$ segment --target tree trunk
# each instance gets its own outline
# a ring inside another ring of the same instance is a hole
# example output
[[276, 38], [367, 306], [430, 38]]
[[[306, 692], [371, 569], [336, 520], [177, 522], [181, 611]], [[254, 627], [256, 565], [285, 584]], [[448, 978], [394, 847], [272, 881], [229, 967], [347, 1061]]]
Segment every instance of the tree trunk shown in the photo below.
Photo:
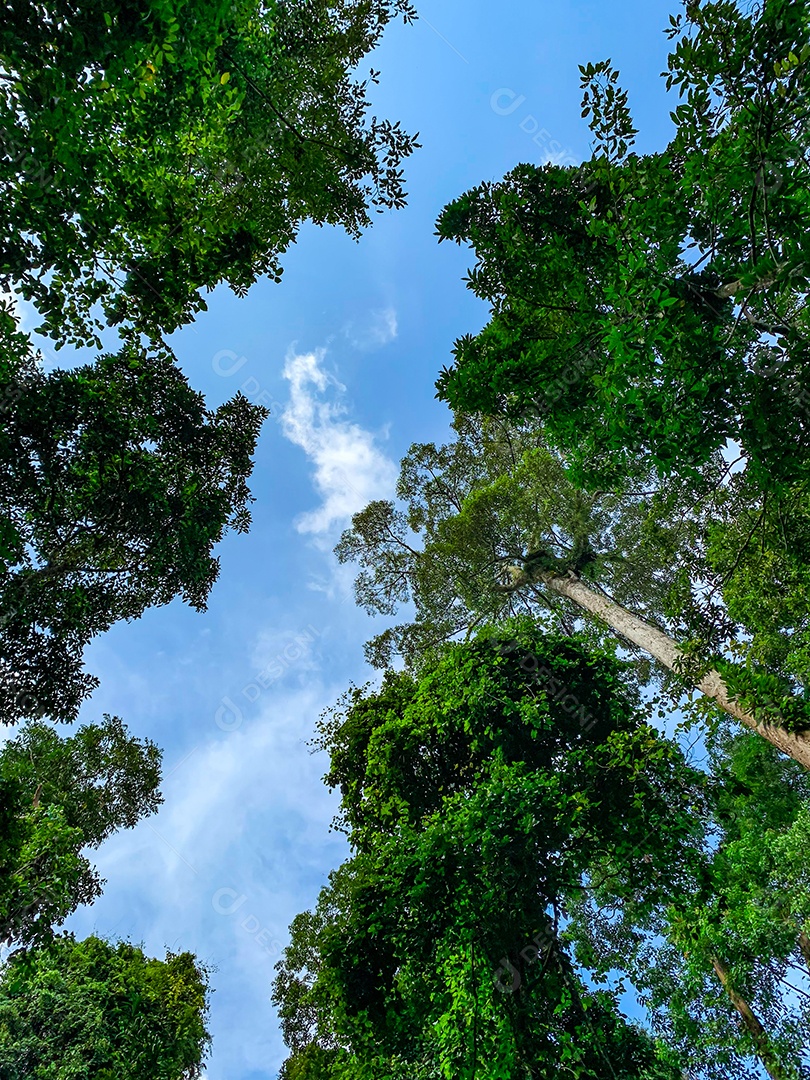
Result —
[[[617, 633], [642, 648], [672, 672], [683, 675], [678, 669], [677, 662], [685, 654], [672, 638], [590, 587], [574, 576], [561, 576], [550, 574], [541, 579], [548, 589], [571, 600], [580, 607], [601, 619]], [[749, 728], [769, 741], [778, 749], [810, 770], [810, 736], [803, 732], [791, 732], [777, 726], [757, 722], [754, 717], [733, 699], [721, 675], [714, 668], [693, 683], [702, 693], [716, 702], [719, 707]]]
[[712, 960], [713, 968], [729, 998], [742, 1019], [744, 1026], [751, 1036], [755, 1046], [757, 1055], [772, 1080], [791, 1080], [791, 1075], [782, 1068], [774, 1053], [768, 1036], [759, 1020], [753, 1012], [747, 1001], [736, 992], [731, 982], [729, 970], [718, 957], [714, 956]]
[[810, 971], [810, 938], [804, 931], [800, 931], [799, 936], [799, 946], [809, 971]]

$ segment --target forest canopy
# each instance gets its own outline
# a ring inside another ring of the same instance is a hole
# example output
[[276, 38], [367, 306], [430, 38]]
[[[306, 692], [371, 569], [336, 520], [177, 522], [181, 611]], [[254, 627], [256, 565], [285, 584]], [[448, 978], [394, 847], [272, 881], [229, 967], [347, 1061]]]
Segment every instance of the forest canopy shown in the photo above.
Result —
[[[377, 619], [365, 652], [375, 679], [349, 688], [317, 721], [312, 749], [322, 755], [348, 854], [292, 923], [270, 993], [288, 1052], [280, 1080], [810, 1080], [810, 1], [687, 0], [669, 19], [665, 88], [673, 108], [663, 145], [640, 152], [630, 96], [613, 61], [581, 59], [581, 92], [593, 153], [579, 164], [525, 161], [457, 196], [438, 214], [436, 237], [470, 249], [467, 289], [488, 308], [484, 328], [459, 334], [435, 385], [453, 426], [444, 441], [415, 441], [402, 460], [395, 491], [348, 514], [334, 555], [354, 576], [356, 604]], [[240, 392], [209, 406], [170, 336], [195, 322], [206, 333], [206, 295], [223, 284], [241, 300], [260, 279], [279, 285], [290, 248], [306, 224], [336, 226], [356, 241], [380, 214], [406, 206], [405, 168], [419, 135], [372, 111], [379, 72], [366, 65], [389, 23], [417, 18], [409, 0], [77, 0], [8, 0], [0, 24], [0, 715], [0, 759], [0, 1080], [203, 1080], [214, 969], [190, 950], [150, 957], [141, 943], [73, 934], [71, 917], [102, 893], [100, 847], [162, 806], [162, 750], [114, 715], [86, 721], [99, 680], [84, 667], [87, 649], [114, 627], [178, 600], [203, 614], [220, 572], [223, 539], [250, 530], [254, 460], [267, 410]], [[314, 460], [315, 487], [352, 452], [372, 457], [366, 431], [341, 419], [339, 445]], [[325, 446], [341, 409], [312, 401], [307, 414]], [[178, 701], [145, 690], [169, 736], [182, 723]], [[258, 570], [286, 564], [276, 532]], [[46, 365], [36, 343], [44, 338], [70, 359]], [[191, 643], [187, 671], [203, 662]], [[316, 866], [308, 849], [294, 868]]]

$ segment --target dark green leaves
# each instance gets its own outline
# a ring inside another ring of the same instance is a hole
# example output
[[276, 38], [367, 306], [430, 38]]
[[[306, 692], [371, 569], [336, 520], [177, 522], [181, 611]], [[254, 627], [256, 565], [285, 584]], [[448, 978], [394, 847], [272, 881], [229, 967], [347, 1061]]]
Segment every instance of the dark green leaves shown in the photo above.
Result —
[[636, 131], [609, 61], [581, 68], [586, 94], [584, 109], [597, 139], [593, 160], [571, 169], [519, 167], [497, 184], [484, 183], [446, 208], [439, 220], [439, 236], [471, 245], [477, 257], [467, 285], [492, 307], [492, 320], [480, 334], [457, 341], [454, 365], [438, 379], [439, 396], [461, 410], [540, 417], [551, 440], [565, 452], [581, 481], [601, 487], [623, 474], [655, 468], [660, 475], [690, 475], [731, 439], [741, 444], [761, 484], [786, 484], [805, 472], [810, 459], [808, 365], [810, 346], [806, 302], [810, 208], [807, 163], [810, 97], [810, 9], [807, 4], [775, 0], [748, 14], [730, 2], [691, 5], [687, 24], [675, 19], [668, 85], [677, 86], [684, 99], [672, 112], [676, 135], [663, 153], [637, 157], [627, 152]]
[[0, 847], [0, 941], [25, 945], [49, 940], [54, 925], [60, 925], [79, 904], [91, 902], [100, 892], [100, 881], [84, 853], [88, 847], [96, 848], [117, 829], [133, 827], [142, 817], [155, 811], [160, 802], [160, 752], [150, 741], [133, 739], [119, 719], [107, 717], [102, 725], [84, 725], [71, 738], [63, 738], [47, 724], [30, 723], [0, 749], [0, 810], [4, 825]]
[[699, 825], [689, 814], [689, 796], [674, 814], [665, 792], [696, 782], [675, 747], [662, 741], [643, 723], [627, 673], [615, 659], [575, 638], [545, 636], [526, 620], [484, 631], [468, 644], [446, 647], [418, 678], [389, 672], [379, 692], [353, 691], [321, 726], [320, 745], [331, 753], [327, 784], [341, 787], [341, 822], [357, 854], [331, 877], [315, 912], [297, 917], [274, 990], [291, 1054], [283, 1075], [311, 1077], [315, 1062], [328, 1063], [332, 1077], [415, 1075], [505, 1080], [524, 1075], [551, 1077], [568, 1065], [591, 1077], [676, 1077], [674, 1065], [649, 1038], [621, 1017], [612, 994], [586, 987], [563, 942], [562, 920], [588, 874], [609, 875], [614, 862], [629, 868], [634, 888], [660, 888], [644, 855], [652, 840], [673, 855]]
[[229, 527], [243, 532], [249, 524], [247, 478], [252, 468], [251, 456], [265, 411], [238, 395], [212, 414], [178, 371], [171, 353], [127, 344], [118, 354], [101, 357], [97, 363], [44, 375], [28, 354], [2, 365], [0, 391], [15, 402], [5, 418], [0, 451], [5, 480], [0, 501], [6, 568], [0, 579], [0, 718], [7, 723], [29, 716], [71, 720], [95, 683], [81, 668], [85, 643], [120, 619], [136, 618], [149, 606], [168, 603], [175, 595], [202, 609], [219, 567], [210, 551]]

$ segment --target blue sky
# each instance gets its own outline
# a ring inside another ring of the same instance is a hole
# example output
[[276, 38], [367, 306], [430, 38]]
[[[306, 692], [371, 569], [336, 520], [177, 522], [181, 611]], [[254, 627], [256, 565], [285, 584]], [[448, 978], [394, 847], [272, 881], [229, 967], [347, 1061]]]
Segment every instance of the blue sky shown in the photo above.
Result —
[[663, 29], [676, 1], [557, 0], [553, 3], [434, 0], [419, 4], [421, 19], [414, 27], [392, 26], [372, 61], [383, 77], [374, 94], [375, 111], [419, 132], [422, 148], [407, 164], [409, 204], [406, 210], [381, 216], [358, 245], [339, 232], [306, 227], [287, 257], [282, 284], [258, 283], [242, 301], [222, 289], [211, 295], [208, 312], [173, 338], [177, 353], [193, 385], [215, 406], [239, 390], [273, 409], [259, 442], [253, 481], [255, 519], [249, 536], [231, 536], [220, 546], [221, 574], [204, 615], [176, 603], [114, 629], [88, 650], [88, 665], [103, 681], [82, 715], [86, 722], [112, 712], [165, 749], [165, 805], [158, 815], [107, 842], [96, 860], [107, 881], [104, 897], [72, 918], [71, 929], [139, 940], [153, 954], [189, 949], [214, 967], [209, 1080], [274, 1080], [285, 1053], [269, 997], [273, 972], [294, 914], [311, 906], [328, 873], [346, 854], [343, 838], [329, 829], [337, 803], [320, 782], [327, 762], [306, 747], [320, 713], [350, 685], [372, 679], [361, 650], [374, 625], [352, 605], [350, 573], [330, 553], [351, 514], [373, 498], [392, 497], [398, 461], [412, 442], [444, 439], [450, 415], [434, 398], [434, 382], [457, 336], [481, 328], [487, 313], [460, 281], [469, 263], [468, 252], [435, 242], [434, 220], [447, 202], [481, 180], [498, 178], [519, 162], [578, 161], [589, 155], [589, 132], [581, 117], [578, 64], [612, 57], [630, 94], [642, 151], [660, 148], [668, 141], [670, 107], [660, 77], [668, 54]]

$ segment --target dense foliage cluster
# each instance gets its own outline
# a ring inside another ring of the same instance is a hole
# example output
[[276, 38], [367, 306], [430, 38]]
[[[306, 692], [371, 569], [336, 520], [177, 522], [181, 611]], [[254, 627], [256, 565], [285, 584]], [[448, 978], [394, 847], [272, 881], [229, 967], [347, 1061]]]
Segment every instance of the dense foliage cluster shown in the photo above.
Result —
[[164, 961], [147, 958], [141, 949], [126, 943], [112, 945], [94, 936], [80, 942], [64, 934], [34, 954], [15, 954], [0, 974], [0, 1075], [6, 1080], [69, 1080], [81, 1076], [110, 1080], [194, 1080], [202, 1075], [202, 1059], [210, 1039], [205, 1026], [208, 973], [189, 953], [168, 954]]
[[275, 990], [292, 1055], [284, 1077], [412, 1075], [491, 1078], [555, 1076], [563, 1067], [593, 1077], [678, 1077], [666, 1050], [623, 1019], [610, 992], [591, 990], [575, 970], [563, 938], [569, 905], [590, 873], [599, 878], [607, 859], [616, 858], [634, 865], [636, 888], [653, 884], [645, 857], [653, 835], [674, 846], [693, 829], [686, 800], [674, 818], [665, 794], [668, 785], [688, 784], [691, 775], [674, 746], [659, 741], [643, 720], [621, 667], [609, 653], [596, 651], [576, 637], [544, 635], [529, 621], [483, 633], [467, 645], [452, 646], [418, 681], [407, 673], [389, 674], [376, 694], [355, 690], [321, 727], [320, 743], [332, 756], [327, 782], [342, 791], [340, 823], [347, 832], [355, 856], [333, 875], [314, 912], [297, 919]]
[[774, 485], [791, 485], [808, 468], [808, 286], [810, 190], [810, 9], [794, 0], [768, 0], [752, 11], [728, 0], [686, 4], [686, 16], [673, 17], [669, 35], [676, 40], [666, 81], [683, 99], [672, 114], [676, 135], [662, 153], [639, 156], [630, 150], [635, 132], [615, 71], [607, 63], [583, 67], [584, 115], [590, 116], [597, 147], [593, 159], [573, 168], [521, 165], [502, 181], [473, 189], [445, 209], [438, 222], [439, 237], [472, 245], [477, 259], [468, 287], [492, 305], [492, 320], [479, 335], [458, 340], [454, 365], [442, 373], [439, 393], [460, 410], [536, 415], [582, 479], [599, 485], [652, 466], [662, 475], [692, 471], [731, 438], [743, 447], [754, 475]]
[[86, 0], [80, 4], [12, 2], [0, 28], [0, 178], [5, 192], [0, 217], [0, 280], [32, 300], [43, 319], [42, 327], [58, 341], [95, 342], [103, 324], [93, 308], [100, 303], [107, 320], [160, 334], [169, 333], [206, 306], [200, 292], [226, 280], [241, 295], [259, 275], [280, 276], [280, 258], [305, 220], [340, 225], [356, 237], [369, 222], [373, 205], [401, 206], [404, 196], [400, 163], [413, 149], [413, 139], [389, 121], [368, 118], [367, 80], [357, 78], [357, 68], [393, 17], [413, 15], [407, 0], [329, 3], [324, 0]]

